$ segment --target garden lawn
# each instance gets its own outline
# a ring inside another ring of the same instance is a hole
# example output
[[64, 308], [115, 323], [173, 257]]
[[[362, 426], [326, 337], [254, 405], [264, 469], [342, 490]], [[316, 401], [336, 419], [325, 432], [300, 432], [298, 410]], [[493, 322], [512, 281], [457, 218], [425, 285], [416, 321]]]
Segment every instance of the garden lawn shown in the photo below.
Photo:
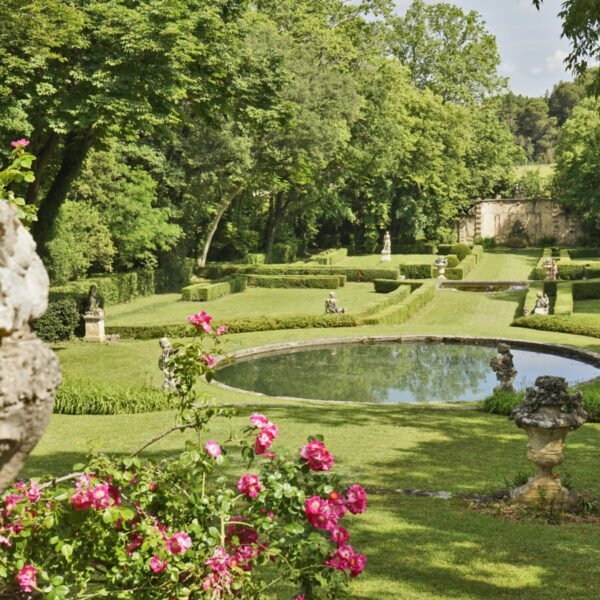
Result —
[[485, 252], [483, 258], [465, 279], [470, 280], [478, 280], [487, 281], [491, 280], [514, 281], [528, 280], [532, 269], [537, 266], [537, 262], [541, 256], [542, 251], [538, 249], [528, 249], [524, 250], [516, 250], [509, 252]]
[[[222, 404], [237, 405], [239, 413], [233, 420], [234, 430], [246, 424], [248, 415], [258, 409], [281, 426], [282, 434], [275, 444], [276, 452], [296, 452], [310, 434], [322, 433], [336, 460], [335, 470], [349, 483], [362, 483], [369, 491], [369, 506], [366, 514], [346, 519], [354, 546], [368, 555], [367, 572], [352, 582], [348, 597], [363, 600], [406, 600], [589, 599], [600, 577], [600, 529], [594, 525], [546, 525], [540, 522], [514, 523], [471, 509], [465, 501], [403, 496], [396, 491], [411, 488], [484, 493], [504, 488], [505, 482], [520, 473], [534, 474], [534, 466], [526, 460], [526, 435], [504, 417], [474, 411], [474, 406], [378, 405], [297, 401], [262, 397], [201, 382], [200, 387]], [[524, 292], [489, 294], [440, 290], [431, 303], [402, 326], [377, 326], [328, 330], [290, 330], [232, 335], [226, 337], [228, 350], [286, 341], [363, 335], [438, 334], [493, 336], [567, 344], [600, 352], [600, 339], [509, 327], [522, 302]], [[67, 473], [92, 444], [114, 455], [132, 451], [149, 438], [173, 424], [174, 412], [111, 416], [53, 416], [47, 432], [27, 462], [23, 476]], [[71, 343], [57, 348], [66, 379], [94, 379], [115, 386], [159, 385], [162, 378], [157, 366], [159, 341], [125, 340], [113, 346]], [[576, 489], [600, 496], [600, 424], [588, 424], [568, 437], [565, 467]], [[495, 263], [498, 273], [518, 270], [517, 280], [535, 258], [523, 252], [489, 256], [495, 260], [481, 265], [490, 271]], [[136, 318], [168, 317], [178, 303], [173, 296], [166, 305], [143, 313], [143, 301], [126, 318], [127, 305], [116, 307], [126, 325]], [[158, 457], [180, 452], [185, 435], [178, 433], [162, 440], [151, 452]], [[205, 435], [221, 441], [229, 436], [230, 423], [218, 420]], [[231, 296], [241, 314], [248, 314], [247, 293]], [[227, 474], [234, 481], [242, 467], [232, 451]], [[293, 590], [284, 589], [272, 597], [289, 600]], [[215, 314], [220, 301], [202, 305]], [[180, 322], [190, 311], [186, 310], [170, 322]]]
[[[165, 294], [140, 297], [129, 303], [111, 306], [106, 309], [106, 326], [165, 325], [185, 323], [186, 317], [202, 310], [206, 310], [217, 320], [247, 317], [299, 315], [299, 314], [318, 315], [324, 314], [324, 304], [328, 294], [327, 289], [281, 289], [250, 287], [244, 292], [230, 295], [208, 302], [183, 302], [180, 294]], [[335, 290], [338, 306], [346, 308], [349, 312], [359, 312], [366, 304], [384, 299], [383, 295], [374, 293], [373, 283], [346, 283], [345, 287]]]
[[590, 299], [588, 300], [578, 300], [574, 302], [574, 312], [577, 313], [600, 314], [600, 299]]

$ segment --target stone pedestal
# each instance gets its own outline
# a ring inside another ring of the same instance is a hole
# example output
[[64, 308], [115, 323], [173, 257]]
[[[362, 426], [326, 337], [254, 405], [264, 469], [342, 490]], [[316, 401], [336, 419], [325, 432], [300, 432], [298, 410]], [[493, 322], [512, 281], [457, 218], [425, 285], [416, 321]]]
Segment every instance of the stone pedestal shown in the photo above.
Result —
[[105, 342], [106, 338], [104, 324], [104, 312], [101, 311], [95, 314], [89, 313], [84, 314], [85, 328], [85, 335], [84, 340], [90, 342]]
[[391, 251], [389, 251], [383, 250], [381, 253], [381, 262], [391, 262]]

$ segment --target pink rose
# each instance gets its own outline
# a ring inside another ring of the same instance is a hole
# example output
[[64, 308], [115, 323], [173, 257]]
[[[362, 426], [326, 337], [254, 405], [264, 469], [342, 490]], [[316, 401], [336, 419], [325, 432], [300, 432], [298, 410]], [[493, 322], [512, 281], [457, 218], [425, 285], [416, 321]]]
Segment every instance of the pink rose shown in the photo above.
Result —
[[224, 547], [217, 547], [214, 551], [212, 556], [205, 563], [213, 572], [218, 573], [226, 573], [229, 569], [229, 564], [231, 556]]
[[324, 446], [323, 442], [316, 440], [312, 440], [302, 448], [300, 452], [301, 457], [305, 459], [310, 469], [314, 471], [327, 471], [334, 465], [334, 458]]
[[201, 324], [202, 329], [207, 333], [210, 334], [213, 332], [212, 328], [209, 323], [205, 322]]
[[342, 546], [348, 541], [349, 537], [349, 533], [344, 527], [340, 526], [334, 526], [330, 531], [331, 538], [334, 543], [338, 546]]
[[36, 581], [37, 568], [30, 564], [26, 564], [19, 572], [16, 578], [22, 591], [29, 593], [33, 592], [35, 587], [37, 589], [37, 579]]
[[250, 498], [253, 499], [257, 497], [262, 488], [260, 480], [257, 475], [243, 475], [239, 480], [237, 484], [238, 489], [244, 494]]
[[204, 324], [210, 325], [212, 317], [205, 312], [206, 311], [201, 311], [201, 312], [191, 316], [187, 317], [188, 322], [193, 325], [197, 329], [203, 329]]
[[187, 533], [181, 531], [175, 533], [171, 538], [166, 539], [167, 549], [171, 554], [182, 554], [186, 552], [192, 545], [192, 541], [190, 537]]
[[204, 448], [207, 453], [214, 458], [216, 458], [222, 454], [222, 450], [220, 445], [214, 440], [210, 440], [205, 444]]
[[102, 510], [109, 507], [111, 504], [111, 497], [109, 492], [109, 488], [108, 484], [100, 484], [95, 487], [90, 491], [90, 495], [93, 506], [96, 510]]
[[357, 484], [354, 484], [349, 487], [345, 495], [347, 507], [352, 514], [358, 514], [362, 513], [366, 510], [367, 500], [367, 495], [363, 487]]
[[26, 139], [22, 138], [23, 139], [16, 140], [11, 142], [11, 146], [16, 149], [23, 149], [29, 146], [30, 142]]
[[327, 501], [318, 496], [313, 496], [305, 501], [305, 512], [307, 519], [313, 527], [324, 530], [331, 530], [337, 525], [338, 517], [332, 505]]
[[71, 504], [74, 509], [80, 511], [89, 509], [92, 505], [92, 500], [90, 491], [76, 491], [71, 498]]
[[262, 427], [268, 423], [270, 423], [269, 422], [265, 416], [259, 413], [253, 413], [250, 417], [249, 419], [252, 425], [256, 427]]
[[219, 326], [217, 330], [217, 335], [220, 336], [228, 332], [228, 327], [226, 326]]
[[5, 497], [5, 508], [7, 515], [11, 512], [16, 508], [17, 504], [25, 500], [25, 497], [19, 494], [7, 494]]
[[154, 555], [150, 562], [150, 567], [154, 573], [158, 574], [164, 572], [167, 566], [167, 560], [161, 560], [158, 555]]
[[0, 535], [0, 544], [2, 544], [7, 547], [11, 547], [12, 545], [12, 544], [9, 539], [4, 536]]
[[216, 363], [216, 360], [211, 354], [207, 354], [202, 356], [202, 360], [207, 364], [207, 366], [211, 368], [214, 367]]

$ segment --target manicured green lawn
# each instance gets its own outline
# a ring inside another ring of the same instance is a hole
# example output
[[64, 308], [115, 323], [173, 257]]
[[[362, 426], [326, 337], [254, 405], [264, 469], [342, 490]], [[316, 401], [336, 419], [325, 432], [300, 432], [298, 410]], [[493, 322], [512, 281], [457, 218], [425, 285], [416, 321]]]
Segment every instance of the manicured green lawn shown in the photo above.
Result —
[[574, 302], [574, 312], [583, 313], [600, 314], [600, 300], [596, 299], [589, 300], [579, 300]]
[[469, 274], [465, 279], [472, 280], [494, 280], [517, 281], [525, 280], [529, 279], [530, 272], [536, 266], [538, 261], [541, 256], [541, 250], [535, 249], [522, 250], [498, 253], [486, 252], [482, 260]]
[[[185, 323], [186, 317], [202, 310], [207, 310], [216, 320], [240, 317], [265, 316], [278, 316], [304, 314], [324, 314], [324, 304], [329, 290], [321, 289], [274, 289], [249, 287], [244, 293], [230, 295], [208, 302], [183, 302], [179, 294], [164, 294], [138, 298], [132, 302], [108, 307], [106, 311], [106, 325], [156, 325]], [[347, 283], [345, 287], [335, 290], [339, 306], [353, 312], [359, 312], [365, 305], [382, 299], [382, 294], [376, 294], [372, 283]]]
[[[336, 460], [336, 469], [347, 482], [360, 482], [369, 488], [369, 511], [347, 521], [354, 545], [369, 556], [366, 573], [352, 582], [349, 596], [357, 599], [386, 600], [577, 599], [591, 598], [600, 574], [600, 529], [593, 525], [549, 525], [531, 522], [514, 523], [470, 509], [464, 501], [401, 496], [396, 490], [411, 488], [483, 493], [504, 488], [504, 478], [535, 471], [526, 458], [526, 435], [504, 417], [482, 413], [469, 406], [381, 405], [312, 403], [256, 396], [203, 383], [199, 385], [221, 404], [237, 404], [240, 414], [233, 419], [234, 429], [245, 424], [250, 413], [259, 409], [279, 424], [283, 432], [275, 450], [296, 452], [310, 434], [322, 433]], [[294, 330], [228, 335], [228, 350], [286, 341], [365, 335], [385, 335], [414, 333], [495, 336], [568, 344], [600, 352], [600, 339], [509, 327], [524, 292], [489, 294], [441, 290], [430, 304], [401, 327], [387, 325], [329, 330]], [[173, 423], [174, 412], [122, 416], [53, 416], [48, 431], [27, 462], [24, 476], [68, 472], [93, 443], [110, 453], [126, 453]], [[57, 347], [65, 378], [92, 379], [114, 385], [160, 384], [162, 376], [157, 366], [159, 348], [157, 340], [141, 341], [125, 340], [111, 347], [77, 342]], [[576, 489], [600, 495], [600, 425], [589, 424], [568, 436], [565, 466]], [[489, 279], [521, 279], [537, 258], [532, 253], [488, 254], [480, 267]], [[135, 323], [134, 319], [168, 318], [179, 304], [173, 296], [164, 306], [151, 309], [142, 303], [120, 306], [122, 323]], [[152, 451], [157, 457], [180, 452], [185, 435], [177, 434], [161, 441]], [[222, 420], [213, 424], [207, 438], [226, 439], [231, 426]], [[246, 293], [230, 297], [244, 315]], [[233, 477], [242, 466], [233, 459], [228, 476]], [[171, 323], [179, 321], [191, 312], [186, 306]], [[203, 305], [217, 316], [218, 302]], [[286, 591], [277, 597], [286, 600], [292, 595]], [[316, 290], [320, 300], [325, 290]]]

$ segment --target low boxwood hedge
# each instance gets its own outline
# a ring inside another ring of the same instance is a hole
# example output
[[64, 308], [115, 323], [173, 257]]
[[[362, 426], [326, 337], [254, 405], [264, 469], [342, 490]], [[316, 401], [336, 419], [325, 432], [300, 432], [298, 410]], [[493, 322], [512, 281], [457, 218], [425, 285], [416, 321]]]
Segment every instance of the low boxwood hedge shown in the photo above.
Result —
[[181, 292], [183, 301], [212, 301], [230, 294], [242, 292], [246, 289], [247, 281], [246, 277], [242, 276], [235, 276], [223, 280], [210, 283], [199, 283], [190, 285], [182, 288]]
[[600, 279], [594, 280], [579, 281], [571, 283], [573, 298], [574, 300], [595, 299], [600, 299]]
[[595, 279], [600, 278], [600, 266], [594, 266], [586, 266], [585, 269], [585, 279]]
[[338, 249], [332, 249], [326, 250], [316, 255], [311, 258], [311, 262], [315, 262], [318, 264], [326, 266], [332, 265], [342, 260], [347, 257], [348, 253], [347, 248], [342, 248]]
[[559, 279], [564, 280], [578, 280], [582, 279], [585, 275], [585, 266], [577, 264], [569, 263], [564, 263], [562, 257], [558, 263], [558, 275]]
[[458, 256], [459, 260], [462, 262], [466, 257], [472, 253], [472, 251], [469, 245], [462, 243], [453, 244], [449, 253], [449, 254], [453, 254]]
[[554, 332], [567, 333], [592, 337], [600, 338], [600, 319], [594, 315], [576, 314], [569, 315], [533, 315], [516, 319], [511, 325]]
[[271, 288], [307, 288], [334, 289], [345, 286], [346, 279], [346, 275], [262, 275], [250, 274], [245, 276], [248, 286]]
[[600, 248], [588, 247], [590, 248], [577, 248], [568, 250], [569, 255], [573, 259], [596, 259], [600, 258]]
[[383, 310], [363, 320], [365, 324], [401, 324], [407, 320], [420, 309], [430, 302], [433, 298], [437, 289], [435, 281], [429, 281], [423, 283], [404, 299], [383, 309]]
[[401, 264], [400, 267], [400, 274], [404, 276], [409, 279], [428, 279], [433, 277], [433, 266], [429, 264]]
[[457, 255], [451, 254], [449, 254], [445, 257], [448, 262], [447, 268], [454, 268], [459, 266], [460, 261]]
[[392, 249], [394, 254], [436, 254], [438, 250], [437, 244], [433, 242], [417, 242], [412, 244], [395, 244], [394, 242]]
[[244, 262], [247, 264], [254, 264], [252, 265], [264, 264], [266, 260], [266, 255], [263, 253], [248, 253], [245, 258]]

